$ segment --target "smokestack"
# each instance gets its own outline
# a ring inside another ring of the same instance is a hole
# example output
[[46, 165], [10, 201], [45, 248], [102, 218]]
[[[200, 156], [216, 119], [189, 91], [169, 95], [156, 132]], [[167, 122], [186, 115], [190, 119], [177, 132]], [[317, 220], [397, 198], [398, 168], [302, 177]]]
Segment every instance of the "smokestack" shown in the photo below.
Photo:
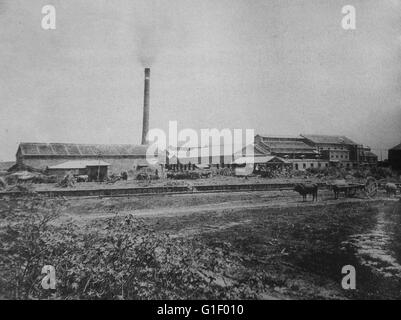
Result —
[[145, 68], [145, 72], [144, 93], [144, 97], [143, 118], [143, 122], [142, 141], [142, 145], [148, 144], [147, 143], [147, 136], [149, 129], [149, 105], [150, 99], [149, 95], [150, 89], [150, 68]]

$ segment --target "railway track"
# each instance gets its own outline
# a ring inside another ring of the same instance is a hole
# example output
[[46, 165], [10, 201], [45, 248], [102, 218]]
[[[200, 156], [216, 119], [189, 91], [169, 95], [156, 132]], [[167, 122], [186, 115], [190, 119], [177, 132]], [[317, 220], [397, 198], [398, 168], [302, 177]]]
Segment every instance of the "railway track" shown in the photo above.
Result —
[[[52, 198], [63, 197], [118, 197], [134, 195], [136, 196], [143, 195], [156, 195], [203, 193], [228, 192], [259, 191], [270, 191], [289, 190], [293, 189], [295, 183], [276, 183], [274, 184], [242, 184], [220, 185], [181, 186], [142, 187], [122, 188], [117, 188], [79, 189], [45, 190], [36, 191], [34, 194]], [[10, 192], [0, 192], [0, 198], [9, 197], [17, 198], [21, 197], [25, 197], [30, 194], [16, 191]], [[325, 188], [327, 184], [319, 184], [320, 188]]]

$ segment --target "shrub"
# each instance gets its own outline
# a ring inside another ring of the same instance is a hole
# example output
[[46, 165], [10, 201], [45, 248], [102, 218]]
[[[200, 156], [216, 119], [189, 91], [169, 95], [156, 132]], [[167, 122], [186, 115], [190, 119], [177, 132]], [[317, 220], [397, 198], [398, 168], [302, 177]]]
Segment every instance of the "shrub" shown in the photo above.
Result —
[[389, 177], [393, 176], [391, 175], [393, 174], [391, 169], [390, 168], [378, 167], [372, 167], [370, 171], [370, 175], [377, 179], [383, 179]]
[[[57, 201], [49, 202], [39, 198], [3, 204], [0, 209], [1, 217], [4, 223], [0, 227], [0, 297], [16, 299], [40, 299], [44, 298], [65, 299], [175, 299], [189, 298], [198, 299], [255, 298], [256, 289], [249, 293], [249, 281], [254, 281], [258, 275], [250, 274], [242, 267], [237, 256], [232, 256], [228, 243], [216, 248], [208, 247], [196, 238], [174, 238], [166, 234], [157, 233], [143, 220], [134, 218], [130, 215], [123, 217], [117, 216], [104, 220], [93, 222], [83, 227], [71, 223], [59, 224], [53, 219], [58, 218], [61, 204]], [[41, 272], [43, 265], [51, 265], [55, 267], [57, 284], [53, 292], [42, 289], [41, 281], [44, 276]], [[242, 280], [233, 282], [224, 275], [231, 270], [241, 270]]]

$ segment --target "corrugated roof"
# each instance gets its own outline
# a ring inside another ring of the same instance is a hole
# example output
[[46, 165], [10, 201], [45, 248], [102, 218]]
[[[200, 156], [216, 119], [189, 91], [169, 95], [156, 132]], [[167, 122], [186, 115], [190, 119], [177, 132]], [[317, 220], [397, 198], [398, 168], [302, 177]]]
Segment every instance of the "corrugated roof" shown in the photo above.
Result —
[[288, 140], [290, 141], [264, 141], [259, 143], [258, 145], [263, 146], [272, 152], [287, 153], [313, 153], [317, 152], [314, 148], [308, 145], [302, 141]]
[[345, 136], [341, 136], [323, 135], [303, 135], [301, 136], [317, 144], [336, 144], [345, 145], [343, 144], [352, 145], [356, 145], [358, 144]]
[[235, 164], [239, 164], [250, 163], [261, 164], [270, 162], [274, 160], [278, 160], [280, 162], [285, 163], [289, 163], [289, 162], [279, 157], [273, 156], [264, 156], [260, 157], [241, 157], [232, 162]]
[[56, 165], [48, 167], [48, 169], [55, 170], [59, 170], [78, 169], [84, 169], [87, 167], [110, 166], [110, 164], [106, 162], [99, 160], [79, 160], [75, 161], [69, 161]]
[[144, 167], [155, 166], [163, 164], [164, 163], [158, 160], [160, 159], [154, 158], [151, 158], [147, 159], [138, 159], [134, 161], [135, 165], [140, 167]]
[[240, 150], [234, 153], [236, 155], [247, 155], [262, 156], [266, 156], [271, 154], [269, 150], [263, 145], [259, 143], [255, 144], [250, 144], [244, 147]]
[[214, 156], [230, 156], [240, 147], [233, 145], [226, 144], [228, 145], [221, 144], [223, 145], [218, 145], [187, 147], [184, 148], [180, 147], [176, 148], [172, 147], [173, 146], [168, 147], [168, 154], [169, 158], [175, 156], [181, 158], [192, 158]]
[[268, 134], [257, 134], [257, 136], [259, 136], [263, 138], [274, 139], [302, 139], [302, 137], [298, 135], [286, 135]]
[[259, 154], [260, 155], [270, 155], [271, 152], [270, 151], [263, 143], [256, 143], [254, 147], [254, 151], [255, 155]]
[[146, 155], [147, 145], [118, 144], [118, 145], [113, 144], [109, 145], [95, 144], [82, 144], [60, 143], [20, 143], [19, 148], [24, 156], [36, 155], [45, 156], [94, 156], [98, 155], [105, 156], [113, 156]]
[[377, 157], [377, 155], [370, 151], [365, 151], [364, 154], [365, 156], [372, 157]]
[[392, 148], [389, 150], [401, 150], [401, 143]]

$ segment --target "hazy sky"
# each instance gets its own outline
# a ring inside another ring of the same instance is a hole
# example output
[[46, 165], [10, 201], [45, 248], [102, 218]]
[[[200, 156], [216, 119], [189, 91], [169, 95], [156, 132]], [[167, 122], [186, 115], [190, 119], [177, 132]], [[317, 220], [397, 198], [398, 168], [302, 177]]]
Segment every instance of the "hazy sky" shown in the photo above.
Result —
[[[0, 160], [14, 160], [18, 142], [140, 143], [143, 95], [143, 64], [151, 64], [151, 127], [167, 129], [169, 120], [177, 120], [180, 128], [254, 128], [256, 132], [282, 134], [316, 133], [323, 134], [344, 134], [356, 141], [375, 148], [387, 149], [401, 142], [401, 1], [397, 0], [184, 0], [117, 0], [0, 0]], [[49, 31], [41, 29], [42, 7], [48, 4], [54, 5], [57, 11], [57, 29]], [[346, 31], [341, 28], [342, 6], [349, 4], [356, 7], [356, 30]]]

